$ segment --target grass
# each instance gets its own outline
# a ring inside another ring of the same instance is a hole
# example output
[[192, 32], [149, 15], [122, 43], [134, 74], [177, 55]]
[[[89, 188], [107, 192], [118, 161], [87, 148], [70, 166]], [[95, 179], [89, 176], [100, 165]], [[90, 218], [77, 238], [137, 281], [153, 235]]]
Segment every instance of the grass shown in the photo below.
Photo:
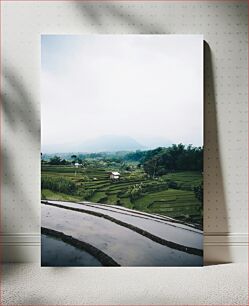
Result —
[[[165, 175], [158, 180], [149, 179], [144, 177], [144, 173], [140, 169], [131, 173], [124, 172], [118, 170], [121, 174], [121, 179], [116, 182], [110, 181], [108, 173], [110, 169], [100, 169], [93, 167], [85, 169], [81, 168], [76, 170], [73, 166], [42, 166], [42, 175], [51, 176], [64, 177], [70, 179], [76, 183], [79, 192], [83, 192], [89, 190], [94, 190], [93, 194], [87, 201], [111, 204], [119, 204], [125, 207], [151, 213], [155, 213], [181, 219], [190, 220], [201, 224], [202, 218], [202, 213], [200, 209], [200, 202], [196, 199], [193, 188], [201, 183], [203, 175], [199, 172], [188, 171], [171, 173]], [[183, 189], [186, 187], [187, 190], [172, 189], [167, 189], [160, 191], [146, 191], [139, 199], [132, 201], [128, 196], [122, 197], [130, 187], [143, 182], [146, 184], [164, 184], [171, 181], [175, 182]], [[46, 199], [77, 202], [85, 199], [76, 195], [68, 195], [47, 190], [42, 190], [42, 198]], [[75, 171], [77, 172], [75, 176]]]
[[127, 208], [134, 209], [134, 205], [131, 203], [130, 199], [125, 197], [126, 198], [122, 198], [120, 201], [121, 205]]
[[69, 195], [63, 193], [57, 192], [52, 191], [47, 189], [42, 189], [41, 196], [42, 199], [45, 200], [52, 200], [65, 201], [69, 201], [76, 202], [81, 201], [81, 198], [77, 196]]
[[112, 204], [117, 204], [117, 202], [119, 199], [117, 196], [117, 194], [112, 194], [110, 195], [109, 193], [107, 203]]
[[106, 194], [103, 192], [95, 192], [93, 196], [89, 199], [89, 201], [94, 202], [99, 202], [100, 200], [101, 199], [106, 197]]
[[170, 189], [167, 190], [158, 192], [154, 192], [146, 195], [140, 199], [139, 198], [136, 202], [135, 208], [136, 206], [139, 210], [140, 209], [151, 207], [157, 207], [159, 203], [160, 207], [166, 205], [164, 204], [171, 205], [173, 208], [175, 204], [188, 205], [198, 204], [198, 200], [194, 196], [193, 192], [189, 191]]
[[200, 203], [195, 197], [194, 193], [190, 191], [170, 189], [167, 190], [153, 193], [146, 195], [142, 198], [135, 201], [134, 206], [135, 209], [147, 212], [160, 214], [175, 218], [186, 219], [192, 219], [193, 216], [195, 216], [195, 222], [201, 222], [202, 216], [200, 209]]
[[193, 187], [200, 185], [203, 178], [201, 173], [196, 171], [187, 171], [183, 172], [180, 172], [170, 173], [162, 177], [167, 181], [173, 181], [184, 186], [188, 186]]

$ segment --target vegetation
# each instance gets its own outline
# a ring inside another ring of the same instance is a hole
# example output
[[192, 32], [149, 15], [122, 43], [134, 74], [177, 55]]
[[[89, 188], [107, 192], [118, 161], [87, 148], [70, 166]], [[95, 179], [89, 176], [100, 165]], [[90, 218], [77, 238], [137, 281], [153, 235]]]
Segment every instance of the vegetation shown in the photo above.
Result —
[[75, 194], [77, 190], [76, 184], [72, 181], [68, 179], [66, 179], [62, 177], [58, 177], [42, 176], [41, 181], [41, 188], [44, 189], [50, 189], [50, 190], [59, 192], [71, 195]]
[[191, 145], [186, 148], [181, 144], [177, 145], [167, 148], [158, 148], [152, 151], [149, 151], [147, 155], [146, 154], [144, 158], [144, 162], [143, 166], [146, 173], [153, 177], [156, 176], [160, 176], [168, 173], [174, 171], [202, 171], [203, 165], [203, 152], [202, 148], [196, 148], [191, 146]]
[[[159, 148], [147, 151], [84, 154], [78, 155], [70, 153], [63, 156], [42, 156], [42, 199], [64, 200], [77, 202], [85, 200], [95, 202], [113, 204], [152, 213], [156, 213], [202, 225], [203, 196], [202, 173], [202, 148], [196, 148], [191, 146], [185, 147], [181, 145], [174, 145], [169, 148]], [[112, 180], [108, 177], [111, 171], [118, 171], [121, 175], [119, 180]], [[77, 161], [83, 165], [79, 168], [76, 168], [73, 163]]]
[[42, 189], [41, 196], [43, 200], [51, 200], [66, 201], [79, 202], [81, 199], [81, 197], [70, 195], [68, 195], [64, 193], [55, 192], [48, 189]]

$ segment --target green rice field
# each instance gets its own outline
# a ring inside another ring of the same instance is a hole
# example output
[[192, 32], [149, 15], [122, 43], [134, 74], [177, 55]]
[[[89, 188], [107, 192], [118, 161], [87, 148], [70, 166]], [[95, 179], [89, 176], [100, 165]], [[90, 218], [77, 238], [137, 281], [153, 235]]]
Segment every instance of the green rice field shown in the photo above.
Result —
[[145, 175], [142, 169], [137, 169], [130, 171], [122, 171], [118, 168], [111, 171], [119, 171], [120, 175], [120, 179], [116, 181], [111, 180], [109, 175], [110, 169], [99, 167], [76, 168], [70, 165], [60, 165], [56, 166], [48, 165], [42, 165], [42, 180], [48, 180], [60, 182], [61, 179], [73, 183], [73, 189], [68, 192], [62, 192], [57, 190], [53, 187], [49, 188], [42, 188], [41, 195], [43, 199], [79, 202], [84, 200], [92, 202], [119, 205], [129, 208], [138, 210], [167, 216], [202, 225], [202, 206], [200, 202], [196, 197], [194, 192], [194, 188], [202, 183], [202, 173], [195, 171], [189, 171], [169, 173], [159, 178], [152, 179]]

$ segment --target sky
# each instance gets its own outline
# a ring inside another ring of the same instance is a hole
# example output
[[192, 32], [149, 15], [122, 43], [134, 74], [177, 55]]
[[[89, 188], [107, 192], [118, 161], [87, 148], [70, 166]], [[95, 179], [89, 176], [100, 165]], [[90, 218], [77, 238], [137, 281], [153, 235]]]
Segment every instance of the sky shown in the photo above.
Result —
[[203, 37], [199, 35], [41, 35], [41, 77], [42, 151], [50, 147], [50, 151], [59, 146], [61, 151], [67, 151], [70, 144], [77, 144], [106, 135], [123, 136], [131, 137], [141, 144], [146, 147], [164, 145], [168, 143], [176, 143], [190, 144], [197, 146], [203, 146]]

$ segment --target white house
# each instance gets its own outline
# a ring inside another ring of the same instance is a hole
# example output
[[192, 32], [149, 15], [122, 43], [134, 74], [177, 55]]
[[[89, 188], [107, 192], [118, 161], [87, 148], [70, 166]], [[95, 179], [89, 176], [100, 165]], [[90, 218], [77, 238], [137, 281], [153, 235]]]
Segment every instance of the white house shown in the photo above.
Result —
[[116, 180], [120, 178], [120, 173], [118, 172], [111, 172], [110, 175], [110, 179]]
[[76, 163], [73, 165], [77, 168], [83, 164], [81, 164], [76, 162]]

